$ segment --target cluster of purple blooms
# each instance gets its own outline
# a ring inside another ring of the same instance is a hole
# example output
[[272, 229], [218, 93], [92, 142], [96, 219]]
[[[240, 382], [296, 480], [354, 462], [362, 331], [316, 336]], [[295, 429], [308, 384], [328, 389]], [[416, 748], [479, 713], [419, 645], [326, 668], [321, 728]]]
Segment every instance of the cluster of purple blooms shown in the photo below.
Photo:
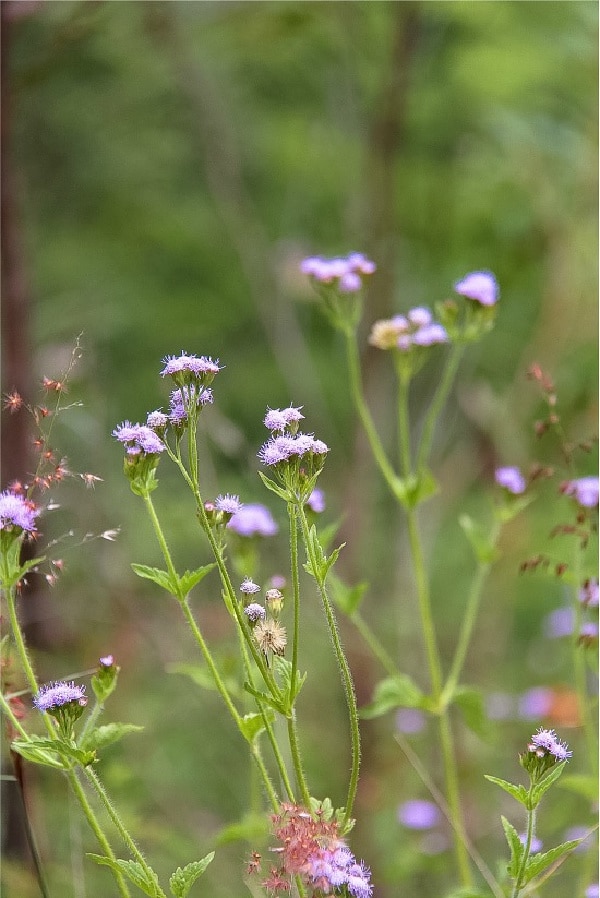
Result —
[[132, 425], [129, 421], [125, 421], [111, 432], [115, 438], [126, 447], [127, 456], [133, 457], [138, 456], [143, 453], [147, 455], [154, 454], [159, 454], [163, 452], [165, 448], [164, 444], [157, 434], [151, 427], [137, 423]]
[[499, 298], [499, 288], [496, 280], [493, 274], [488, 271], [476, 271], [468, 274], [454, 285], [455, 292], [484, 306], [491, 306], [495, 305]]
[[378, 321], [374, 325], [369, 340], [371, 344], [383, 349], [396, 348], [408, 353], [413, 347], [425, 347], [448, 342], [448, 335], [445, 328], [439, 323], [434, 321], [431, 311], [424, 307], [415, 307], [407, 312], [406, 315], [398, 314], [387, 320]]
[[168, 356], [163, 359], [164, 367], [161, 373], [161, 377], [170, 376], [177, 380], [182, 378], [189, 383], [195, 382], [200, 384], [210, 382], [221, 369], [217, 360], [203, 356], [199, 357], [182, 352], [180, 356]]
[[590, 508], [598, 507], [599, 501], [599, 478], [596, 476], [587, 476], [566, 482], [562, 487], [562, 492], [566, 495], [573, 496], [580, 506]]
[[[291, 406], [289, 408], [268, 410], [263, 423], [272, 433], [271, 439], [264, 444], [257, 454], [262, 463], [268, 466], [276, 465], [294, 458], [301, 458], [305, 456], [323, 456], [329, 451], [329, 447], [322, 441], [317, 439], [313, 435], [296, 432], [299, 420], [303, 418], [299, 408]], [[283, 432], [289, 427], [290, 433]]]
[[358, 862], [349, 848], [343, 844], [333, 850], [323, 849], [316, 858], [311, 858], [309, 876], [315, 886], [322, 890], [324, 894], [329, 894], [331, 889], [340, 889], [345, 886], [348, 894], [354, 898], [371, 898], [373, 890], [370, 880], [370, 871], [363, 862]]
[[551, 756], [558, 762], [566, 761], [572, 757], [572, 751], [569, 750], [567, 744], [559, 740], [554, 730], [539, 728], [537, 732], [532, 736], [528, 748], [529, 752], [536, 754], [539, 757]]
[[343, 293], [351, 293], [358, 292], [362, 287], [363, 277], [371, 275], [375, 272], [376, 268], [375, 264], [361, 253], [351, 253], [346, 257], [327, 259], [317, 256], [310, 257], [303, 260], [300, 266], [302, 272], [308, 275], [320, 284], [336, 286]]
[[497, 484], [505, 489], [510, 493], [515, 495], [519, 495], [525, 492], [527, 484], [525, 478], [518, 467], [510, 466], [497, 468], [495, 472], [495, 480]]
[[83, 707], [87, 704], [87, 699], [85, 696], [85, 686], [81, 685], [77, 685], [73, 682], [69, 683], [65, 682], [54, 682], [41, 687], [38, 693], [33, 700], [34, 705], [42, 712], [46, 712], [56, 708], [64, 706], [73, 702]]
[[34, 504], [21, 495], [10, 490], [7, 490], [0, 493], [0, 531], [16, 530], [31, 533], [35, 532], [35, 519], [39, 513]]
[[252, 537], [257, 536], [268, 537], [276, 535], [278, 531], [278, 527], [270, 512], [267, 507], [259, 503], [243, 504], [239, 510], [235, 512], [226, 527], [242, 537]]

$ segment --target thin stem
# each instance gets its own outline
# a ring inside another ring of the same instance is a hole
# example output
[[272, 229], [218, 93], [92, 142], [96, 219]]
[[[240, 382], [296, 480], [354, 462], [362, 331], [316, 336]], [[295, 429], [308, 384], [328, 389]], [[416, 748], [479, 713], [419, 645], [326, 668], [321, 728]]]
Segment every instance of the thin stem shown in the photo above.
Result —
[[[99, 824], [76, 774], [75, 770], [69, 770], [67, 773], [67, 778], [75, 796], [79, 802], [80, 806], [106, 857], [116, 863], [116, 857], [104, 833]], [[122, 875], [118, 870], [111, 868], [117, 883], [120, 895], [124, 898], [130, 898], [130, 894], [129, 889]], [[92, 771], [88, 768], [86, 768], [86, 774]]]
[[362, 617], [359, 612], [355, 612], [350, 618], [358, 631], [382, 666], [390, 676], [395, 676], [398, 672], [397, 666], [366, 622]]
[[408, 399], [409, 395], [409, 381], [405, 378], [399, 375], [398, 394], [398, 445], [401, 469], [405, 478], [409, 477], [411, 473], [410, 427]]
[[317, 583], [344, 689], [349, 716], [351, 741], [351, 772], [346, 803], [344, 813], [343, 826], [350, 820], [358, 785], [360, 765], [360, 736], [356, 698], [351, 672], [341, 644], [333, 609], [329, 600], [323, 577], [321, 576], [310, 538], [307, 519], [303, 507], [299, 506], [299, 515], [303, 537], [311, 568]]
[[298, 664], [299, 622], [300, 594], [298, 563], [298, 550], [297, 517], [295, 505], [288, 501], [289, 531], [290, 529], [290, 562], [293, 590], [293, 596], [294, 618], [293, 627], [291, 671], [290, 686], [290, 700], [296, 688], [296, 683]]
[[302, 797], [305, 807], [310, 810], [310, 793], [306, 781], [300, 751], [297, 729], [295, 708], [293, 706], [287, 719], [288, 737], [296, 778]]
[[417, 471], [421, 472], [427, 465], [431, 449], [434, 432], [441, 410], [446, 400], [459, 365], [464, 349], [464, 343], [454, 343], [448, 357], [445, 369], [439, 382], [425, 419], [417, 455]]
[[[535, 829], [535, 810], [528, 808], [527, 815], [527, 828], [525, 845], [514, 886], [511, 894], [511, 898], [517, 898], [520, 893], [527, 864], [529, 857]], [[531, 783], [529, 791], [529, 797], [531, 798], [533, 787]]]
[[[97, 776], [94, 770], [90, 767], [85, 767], [84, 772], [86, 777], [89, 781], [97, 794], [108, 813], [112, 821], [132, 856], [140, 865], [150, 881], [154, 881], [156, 876], [147, 863], [142, 853], [133, 840], [122, 822], [104, 787]], [[166, 898], [165, 894], [157, 883], [157, 892], [160, 898]]]
[[14, 728], [24, 740], [29, 740], [29, 735], [13, 712], [9, 702], [5, 698], [4, 694], [0, 690], [0, 706], [10, 721], [11, 724]]

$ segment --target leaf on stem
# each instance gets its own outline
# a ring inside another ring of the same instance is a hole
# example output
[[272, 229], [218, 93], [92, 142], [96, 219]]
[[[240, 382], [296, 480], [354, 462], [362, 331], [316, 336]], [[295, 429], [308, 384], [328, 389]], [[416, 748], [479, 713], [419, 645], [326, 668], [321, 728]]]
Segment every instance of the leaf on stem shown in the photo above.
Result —
[[508, 872], [511, 877], [516, 878], [518, 874], [523, 856], [525, 851], [525, 847], [522, 843], [516, 830], [508, 820], [503, 816], [501, 816], [502, 824], [509, 847], [511, 855], [510, 863], [508, 867]]
[[[14, 741], [11, 745], [12, 750], [23, 757], [30, 762], [63, 770], [66, 766], [63, 760], [59, 759], [53, 740], [44, 739], [40, 737], [30, 736], [27, 741]], [[50, 746], [50, 751], [46, 746]]]
[[345, 543], [343, 543], [328, 556], [324, 552], [318, 537], [315, 525], [309, 529], [307, 552], [308, 560], [303, 568], [320, 583], [324, 583], [329, 570], [335, 563]]
[[483, 775], [487, 780], [497, 785], [512, 796], [516, 800], [525, 807], [527, 807], [528, 801], [528, 790], [522, 785], [515, 785], [509, 782], [490, 775]]
[[365, 594], [368, 588], [368, 582], [363, 582], [351, 587], [347, 585], [331, 571], [329, 577], [329, 583], [333, 600], [339, 609], [350, 618], [357, 612]]
[[[248, 713], [239, 721], [239, 728], [242, 734], [249, 744], [252, 744], [265, 729], [265, 725], [263, 715], [259, 713]], [[274, 713], [270, 709], [265, 712], [270, 722], [274, 721]]]
[[129, 733], [142, 731], [144, 727], [135, 725], [115, 722], [110, 723], [96, 728], [89, 732], [81, 743], [80, 748], [90, 751], [101, 749], [119, 740]]
[[381, 716], [396, 707], [425, 707], [426, 699], [423, 693], [410, 677], [404, 673], [380, 681], [376, 686], [371, 704], [360, 710], [360, 716], [365, 719], [369, 719]]
[[290, 496], [288, 492], [279, 486], [272, 480], [264, 475], [262, 471], [258, 471], [258, 473], [265, 486], [271, 491], [286, 502], [290, 501]]
[[490, 727], [485, 711], [481, 692], [473, 687], [465, 686], [458, 686], [455, 690], [453, 698], [454, 702], [458, 705], [463, 714], [466, 725], [476, 734], [483, 737], [489, 734]]
[[537, 853], [528, 859], [525, 869], [523, 884], [527, 884], [536, 876], [561, 857], [575, 848], [583, 840], [581, 839], [567, 841], [544, 853]]
[[131, 860], [113, 859], [104, 856], [88, 853], [87, 856], [100, 865], [104, 865], [108, 866], [116, 872], [119, 872], [127, 878], [150, 898], [158, 898], [162, 893], [156, 873], [150, 868], [145, 869], [139, 862]]
[[178, 867], [176, 871], [170, 876], [169, 884], [172, 895], [176, 898], [186, 898], [195, 880], [203, 873], [214, 858], [214, 852], [210, 852], [202, 860], [189, 863], [183, 868]]
[[544, 777], [533, 787], [531, 797], [531, 809], [537, 807], [543, 795], [561, 776], [566, 766], [566, 761], [552, 767]]

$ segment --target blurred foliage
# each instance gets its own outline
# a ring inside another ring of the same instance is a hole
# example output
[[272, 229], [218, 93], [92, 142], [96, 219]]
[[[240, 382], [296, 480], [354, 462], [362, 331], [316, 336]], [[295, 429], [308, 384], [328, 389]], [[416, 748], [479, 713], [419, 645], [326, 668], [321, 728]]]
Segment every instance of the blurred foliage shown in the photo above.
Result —
[[[541, 400], [524, 373], [534, 359], [551, 372], [557, 384], [563, 427], [571, 440], [587, 438], [595, 425], [597, 368], [597, 4], [590, 2], [135, 2], [47, 2], [6, 4], [7, 153], [18, 188], [18, 218], [30, 303], [35, 377], [60, 375], [81, 332], [84, 355], [70, 383], [69, 397], [84, 402], [59, 418], [52, 440], [74, 469], [104, 478], [91, 493], [71, 482], [61, 487], [61, 509], [45, 519], [45, 538], [123, 528], [117, 543], [89, 539], [74, 552], [64, 543], [65, 575], [43, 602], [44, 650], [38, 654], [40, 675], [49, 680], [93, 665], [100, 654], [112, 651], [124, 670], [110, 713], [147, 727], [108, 754], [101, 770], [161, 873], [211, 850], [217, 829], [237, 820], [248, 806], [247, 758], [215, 697], [165, 669], [194, 652], [173, 607], [133, 576], [128, 562], [156, 563], [159, 557], [149, 528], [120, 471], [121, 453], [109, 433], [122, 419], [138, 420], [168, 400], [159, 360], [181, 350], [218, 357], [226, 366], [215, 385], [216, 404], [206, 413], [205, 493], [239, 492], [244, 501], [267, 500], [255, 474], [265, 407], [304, 404], [308, 427], [333, 446], [324, 477], [330, 521], [339, 517], [347, 544], [339, 570], [350, 582], [370, 581], [363, 613], [393, 653], [399, 633], [403, 668], [420, 677], [420, 644], [402, 526], [373, 471], [346, 392], [343, 349], [317, 311], [296, 264], [305, 254], [365, 251], [379, 264], [366, 304], [365, 334], [373, 319], [447, 297], [454, 281], [471, 269], [490, 268], [502, 287], [497, 329], [468, 354], [438, 435], [436, 458], [442, 492], [424, 510], [444, 654], [449, 654], [473, 563], [456, 519], [460, 510], [483, 516], [494, 465], [556, 460], [556, 449], [532, 434]], [[488, 581], [483, 615], [464, 677], [492, 691], [521, 692], [533, 685], [570, 686], [568, 653], [549, 653], [540, 620], [565, 599], [557, 579], [515, 575], [525, 554], [540, 551], [556, 513], [551, 490], [505, 533], [504, 556]], [[353, 850], [371, 864], [378, 897], [396, 894], [397, 883], [424, 898], [449, 887], [447, 853], [433, 854], [423, 868], [421, 838], [398, 827], [397, 803], [424, 791], [391, 737], [389, 719], [364, 723], [364, 773]], [[303, 705], [308, 770], [315, 794], [341, 798], [346, 767], [344, 705], [326, 635], [307, 587], [308, 679]], [[498, 724], [489, 743], [467, 733], [459, 740], [471, 832], [489, 861], [503, 851], [498, 798], [481, 778], [481, 771], [511, 778], [531, 723]], [[75, 894], [78, 852], [89, 836], [58, 815], [62, 784], [43, 777], [51, 812], [36, 806], [35, 819], [54, 894]], [[165, 464], [157, 500], [182, 568], [205, 561], [190, 501]], [[393, 371], [364, 340], [364, 376], [381, 432], [392, 437]], [[241, 876], [250, 845], [235, 843], [220, 850], [202, 882], [214, 898], [242, 893]], [[355, 631], [343, 625], [362, 705], [380, 674]], [[207, 587], [196, 609], [207, 632], [227, 650], [227, 619]], [[551, 821], [550, 841], [577, 818], [587, 825], [585, 801], [568, 794]], [[37, 894], [20, 869], [3, 867], [7, 898]], [[435, 386], [435, 362], [420, 375], [413, 400], [414, 419]], [[264, 577], [283, 569], [286, 540], [283, 534], [260, 573]], [[109, 875], [86, 865], [89, 895], [104, 894]], [[438, 749], [425, 734], [414, 738], [421, 757], [435, 768]], [[547, 896], [570, 894], [569, 861]], [[581, 475], [593, 472], [596, 455], [582, 459]]]

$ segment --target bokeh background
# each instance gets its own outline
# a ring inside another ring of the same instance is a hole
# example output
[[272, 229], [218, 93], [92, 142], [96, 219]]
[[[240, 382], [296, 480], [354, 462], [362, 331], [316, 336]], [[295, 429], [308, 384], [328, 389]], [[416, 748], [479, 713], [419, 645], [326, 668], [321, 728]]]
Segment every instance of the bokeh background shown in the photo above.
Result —
[[[472, 269], [493, 269], [503, 291], [496, 329], [468, 352], [435, 441], [435, 469], [442, 488], [423, 515], [442, 653], [448, 662], [474, 562], [456, 519], [463, 510], [486, 519], [495, 464], [561, 463], [556, 440], [536, 440], [532, 424], [544, 412], [539, 393], [524, 374], [534, 360], [551, 373], [557, 387], [562, 425], [573, 442], [594, 436], [597, 411], [597, 4], [581, 2], [6, 2], [2, 2], [3, 273], [3, 392], [17, 388], [31, 404], [42, 400], [41, 377], [61, 378], [78, 342], [83, 351], [68, 380], [70, 409], [57, 418], [51, 443], [72, 471], [101, 477], [92, 491], [78, 477], [65, 480], [55, 498], [61, 507], [44, 517], [42, 541], [60, 540], [49, 553], [65, 562], [55, 588], [39, 577], [22, 610], [42, 681], [69, 676], [111, 651], [121, 666], [120, 688], [107, 710], [112, 719], [133, 721], [146, 729], [107, 751], [100, 770], [161, 875], [221, 844], [197, 891], [218, 898], [248, 893], [241, 879], [251, 844], [230, 837], [249, 804], [248, 758], [217, 698], [174, 670], [196, 656], [175, 607], [131, 572], [129, 562], [159, 563], [158, 551], [141, 506], [121, 474], [122, 452], [110, 433], [123, 419], [138, 420], [167, 401], [167, 388], [159, 376], [162, 357], [182, 351], [218, 357], [225, 366], [215, 383], [216, 404], [205, 415], [202, 453], [206, 496], [229, 492], [269, 504], [281, 526], [285, 519], [255, 475], [265, 407], [303, 404], [308, 427], [333, 447], [321, 482], [327, 494], [326, 524], [338, 521], [346, 545], [337, 572], [349, 583], [368, 582], [362, 614], [404, 669], [427, 689], [402, 521], [374, 470], [347, 393], [343, 346], [322, 317], [297, 266], [303, 255], [365, 251], [379, 266], [368, 288], [362, 337], [364, 381], [383, 439], [394, 439], [393, 374], [389, 359], [366, 344], [373, 320], [450, 296], [453, 282]], [[557, 578], [518, 575], [520, 561], [549, 547], [548, 531], [564, 514], [553, 482], [503, 536], [503, 554], [486, 585], [482, 616], [463, 677], [511, 709], [479, 736], [456, 722], [469, 831], [490, 865], [505, 851], [498, 813], [515, 811], [481, 776], [485, 771], [510, 779], [520, 775], [516, 756], [535, 726], [551, 723], [577, 748], [580, 742], [567, 640], [553, 639], [548, 616], [566, 603], [566, 587]], [[364, 757], [353, 850], [372, 866], [377, 896], [439, 896], [453, 884], [452, 859], [443, 825], [426, 837], [399, 824], [398, 805], [428, 794], [393, 739], [395, 716], [363, 723]], [[313, 793], [342, 803], [348, 762], [343, 698], [315, 599], [307, 585], [303, 665], [311, 672], [299, 708]], [[29, 769], [30, 806], [53, 895], [109, 895], [110, 877], [82, 857], [94, 847], [58, 779]], [[157, 503], [181, 568], [208, 560], [185, 488], [164, 463]], [[38, 894], [19, 840], [8, 783], [3, 800], [3, 896], [25, 898]], [[25, 416], [3, 415], [3, 485], [33, 470]], [[569, 825], [591, 823], [589, 802], [565, 789], [544, 818], [542, 837], [555, 845]], [[362, 705], [382, 673], [351, 625], [341, 623]], [[223, 656], [233, 648], [228, 622], [216, 596], [201, 588], [194, 603], [198, 618]], [[442, 362], [436, 355], [416, 381], [411, 408], [417, 428]], [[432, 723], [408, 738], [439, 781], [439, 756]], [[265, 546], [260, 577], [286, 571], [284, 532]], [[576, 894], [582, 869], [569, 861], [546, 894]], [[596, 447], [577, 457], [577, 474], [595, 473]], [[544, 710], [522, 711], [533, 688], [546, 689]], [[117, 541], [92, 537], [120, 527]]]

